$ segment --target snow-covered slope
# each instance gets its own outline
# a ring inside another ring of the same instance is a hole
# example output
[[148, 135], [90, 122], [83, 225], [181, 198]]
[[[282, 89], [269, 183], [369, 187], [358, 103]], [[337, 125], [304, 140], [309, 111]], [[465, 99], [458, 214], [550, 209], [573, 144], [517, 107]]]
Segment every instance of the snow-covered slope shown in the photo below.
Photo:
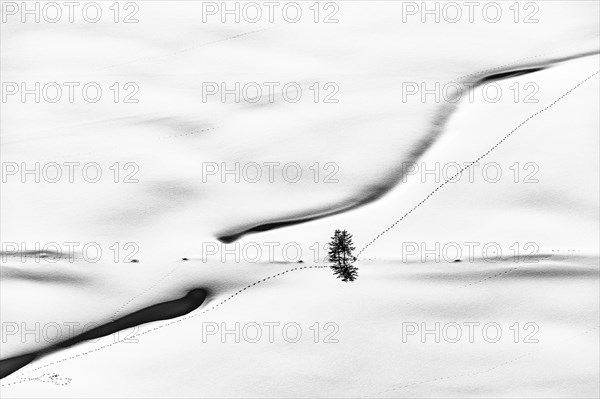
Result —
[[[593, 2], [543, 2], [538, 24], [447, 24], [396, 23], [402, 6], [384, 1], [373, 7], [361, 2], [341, 2], [340, 24], [219, 25], [194, 22], [194, 5], [164, 8], [146, 1], [137, 25], [124, 28], [109, 24], [24, 27], [17, 24], [2, 24], [2, 80], [70, 80], [138, 83], [138, 104], [62, 104], [2, 103], [2, 162], [98, 162], [106, 176], [94, 185], [84, 181], [24, 184], [13, 178], [2, 184], [2, 242], [23, 243], [98, 242], [104, 253], [98, 263], [66, 259], [53, 263], [9, 256], [2, 263], [1, 309], [3, 326], [60, 325], [100, 325], [149, 306], [182, 297], [193, 288], [208, 290], [208, 301], [185, 317], [151, 323], [46, 355], [2, 380], [3, 397], [141, 396], [289, 397], [462, 397], [592, 397], [598, 394], [598, 85], [598, 4]], [[202, 82], [210, 81], [334, 82], [340, 87], [338, 104], [275, 101], [265, 104], [202, 102]], [[485, 101], [484, 85], [473, 89], [473, 101], [464, 98], [455, 104], [402, 99], [402, 83], [476, 80], [505, 71], [543, 67], [547, 69], [495, 81], [503, 94], [498, 102]], [[296, 184], [286, 181], [277, 167], [274, 182], [221, 181], [218, 175], [203, 176], [203, 166], [225, 163], [299, 163], [304, 176]], [[419, 334], [402, 339], [403, 327], [435, 324], [462, 323], [498, 323], [504, 336], [495, 344], [476, 334], [474, 342], [421, 341]], [[359, 280], [344, 285], [323, 267], [324, 247], [335, 228], [348, 228], [359, 251]], [[203, 338], [203, 332], [225, 321], [227, 328], [258, 322], [264, 335], [258, 343], [223, 341], [218, 334]], [[51, 341], [3, 332], [2, 360], [49, 347]], [[480, 166], [464, 172], [459, 182], [442, 185], [445, 178], [419, 172], [438, 168], [451, 174], [453, 163], [472, 162], [487, 153]], [[279, 334], [269, 343], [267, 322], [296, 323], [303, 329], [299, 343]], [[111, 166], [115, 164], [136, 163], [138, 183], [114, 183]], [[218, 240], [260, 226], [304, 219], [316, 220], [246, 235], [226, 246]], [[424, 255], [425, 249], [455, 245], [463, 251]], [[133, 242], [137, 263], [123, 262]], [[113, 261], [113, 243], [119, 242], [118, 262]], [[536, 342], [524, 342], [537, 325]], [[323, 182], [332, 169], [338, 182]], [[492, 262], [496, 248], [502, 250], [502, 258]], [[338, 342], [324, 342], [331, 331]], [[514, 343], [514, 322], [521, 335]], [[116, 342], [129, 336], [140, 342]], [[315, 184], [314, 163], [321, 173]], [[255, 248], [263, 255], [254, 262]], [[494, 184], [496, 169], [503, 174]], [[472, 260], [466, 251], [474, 244]]]

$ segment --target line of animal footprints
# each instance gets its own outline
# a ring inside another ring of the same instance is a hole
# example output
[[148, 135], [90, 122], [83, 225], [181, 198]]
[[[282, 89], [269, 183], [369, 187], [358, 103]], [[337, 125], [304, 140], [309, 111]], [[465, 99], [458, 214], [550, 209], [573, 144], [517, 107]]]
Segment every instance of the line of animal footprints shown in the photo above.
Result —
[[45, 383], [51, 383], [60, 386], [69, 385], [73, 379], [65, 377], [60, 377], [59, 374], [53, 373], [45, 373], [38, 377], [29, 377], [31, 378], [21, 377], [25, 380], [32, 381], [39, 381]]

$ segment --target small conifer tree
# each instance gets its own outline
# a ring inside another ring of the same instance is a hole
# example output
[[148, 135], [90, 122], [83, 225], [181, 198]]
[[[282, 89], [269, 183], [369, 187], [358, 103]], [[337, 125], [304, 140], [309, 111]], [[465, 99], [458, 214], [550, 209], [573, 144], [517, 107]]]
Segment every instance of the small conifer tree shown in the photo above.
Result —
[[345, 230], [336, 229], [329, 244], [328, 259], [332, 264], [331, 267], [334, 274], [345, 282], [354, 281], [358, 276], [358, 268], [352, 265], [357, 258], [353, 256], [352, 252], [355, 248], [352, 241], [352, 235]]

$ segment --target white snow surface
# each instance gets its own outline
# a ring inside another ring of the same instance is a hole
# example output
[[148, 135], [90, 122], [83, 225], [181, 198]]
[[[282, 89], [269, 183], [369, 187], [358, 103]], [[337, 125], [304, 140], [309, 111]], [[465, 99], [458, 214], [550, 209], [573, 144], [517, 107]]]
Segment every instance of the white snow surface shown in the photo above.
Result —
[[[199, 2], [140, 2], [140, 23], [126, 26], [103, 21], [98, 24], [2, 24], [2, 81], [56, 81], [137, 82], [139, 104], [2, 102], [1, 162], [98, 162], [106, 173], [114, 162], [139, 164], [138, 184], [113, 183], [108, 177], [93, 185], [84, 181], [24, 184], [14, 178], [1, 185], [2, 243], [98, 242], [104, 250], [100, 263], [63, 259], [55, 263], [10, 257], [2, 262], [0, 305], [2, 324], [102, 323], [146, 307], [181, 297], [195, 287], [209, 290], [209, 298], [197, 309], [179, 318], [154, 322], [43, 356], [2, 380], [2, 397], [597, 397], [599, 393], [599, 102], [598, 3], [589, 1], [544, 1], [536, 24], [515, 24], [508, 17], [499, 23], [401, 23], [401, 2], [341, 1], [338, 24], [201, 23]], [[265, 104], [202, 102], [202, 82], [336, 82], [340, 88], [338, 104], [277, 101]], [[548, 69], [497, 81], [503, 95], [497, 103], [484, 101], [481, 87], [452, 106], [436, 101], [401, 101], [401, 82], [451, 82], [460, 78], [544, 66]], [[300, 163], [304, 173], [299, 183], [202, 180], [202, 163]], [[478, 158], [519, 127], [480, 162], [499, 164], [504, 175], [496, 184], [485, 180], [477, 168], [471, 183], [466, 175], [428, 195], [445, 181], [417, 174], [399, 178], [403, 161], [428, 165], [471, 162]], [[358, 252], [359, 279], [343, 284], [324, 266], [325, 246], [336, 227], [351, 231]], [[203, 243], [220, 244], [217, 237], [264, 224], [338, 212], [315, 220], [243, 236], [226, 248], [260, 246], [264, 251], [257, 262], [203, 254]], [[473, 260], [462, 252], [459, 263], [417, 255], [403, 259], [403, 247], [408, 241], [433, 249], [436, 244], [479, 242]], [[418, 335], [403, 337], [403, 327], [460, 324], [464, 336], [456, 343]], [[19, 334], [3, 339], [2, 360], [50, 346], [46, 340]], [[262, 337], [257, 343], [218, 334], [202, 338], [204, 330], [221, 325], [262, 325]], [[136, 242], [138, 263], [113, 262], [110, 245]], [[337, 183], [314, 183], [310, 165], [338, 164]], [[536, 103], [514, 101], [512, 87], [537, 84]], [[496, 344], [483, 339], [480, 328], [488, 322], [500, 326], [502, 335]], [[528, 255], [527, 242], [538, 248], [532, 262], [514, 262], [512, 244]], [[481, 245], [498, 242], [503, 255], [494, 262], [484, 260]], [[297, 343], [282, 336], [281, 325], [297, 322], [303, 332]], [[524, 183], [527, 162], [537, 164], [536, 183]], [[525, 323], [536, 325], [535, 342], [525, 342]], [[472, 343], [466, 336], [468, 322], [480, 323]], [[302, 248], [298, 257], [280, 251], [289, 243]], [[272, 343], [266, 337], [268, 322], [279, 323]], [[433, 122], [445, 111], [451, 116], [440, 128]], [[509, 167], [517, 162], [521, 167], [518, 183]], [[271, 260], [264, 243], [278, 244]], [[427, 197], [424, 202], [392, 228], [388, 228]], [[515, 343], [513, 324], [519, 323], [520, 335]], [[383, 195], [369, 202], [369, 194], [379, 190]], [[413, 156], [429, 140], [422, 157]], [[324, 342], [329, 331], [337, 342]], [[127, 337], [138, 342], [117, 342]]]

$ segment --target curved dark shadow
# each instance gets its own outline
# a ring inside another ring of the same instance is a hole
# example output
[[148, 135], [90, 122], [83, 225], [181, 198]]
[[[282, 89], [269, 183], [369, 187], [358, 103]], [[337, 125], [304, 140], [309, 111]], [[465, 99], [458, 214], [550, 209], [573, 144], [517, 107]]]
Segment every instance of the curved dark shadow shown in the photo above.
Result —
[[520, 76], [541, 71], [548, 67], [538, 67], [536, 68], [519, 69], [517, 70], [507, 71], [486, 76], [481, 79], [477, 82], [478, 85], [485, 84], [491, 82]]
[[[327, 208], [313, 211], [305, 211], [301, 214], [289, 215], [263, 223], [252, 225], [238, 226], [218, 234], [216, 238], [224, 243], [230, 243], [239, 239], [247, 234], [261, 232], [294, 225], [342, 213], [359, 207], [375, 201], [385, 195], [406, 178], [407, 169], [401, 165], [405, 163], [418, 161], [441, 135], [448, 121], [458, 107], [460, 92], [457, 92], [455, 97], [440, 105], [431, 123], [430, 127], [424, 134], [422, 139], [414, 147], [407, 158], [391, 169], [382, 183], [372, 185], [350, 200], [334, 204]], [[563, 62], [598, 54], [600, 50], [591, 50], [576, 54], [533, 62], [524, 62], [519, 65], [508, 65], [503, 67], [471, 74], [460, 79], [456, 83], [470, 89], [492, 82], [538, 72]]]
[[42, 271], [38, 268], [34, 269], [29, 269], [4, 265], [0, 265], [0, 281], [18, 280], [22, 280], [34, 282], [64, 284], [85, 284], [89, 282], [89, 277], [82, 274], [75, 274], [71, 273], [67, 270], [59, 270], [53, 269], [52, 272]]
[[186, 314], [196, 309], [202, 305], [209, 294], [208, 290], [200, 288], [189, 291], [184, 297], [178, 299], [150, 306], [137, 311], [122, 317], [116, 320], [92, 329], [81, 334], [43, 349], [22, 355], [0, 360], [0, 378], [4, 378], [33, 361], [58, 350], [70, 347], [83, 341], [95, 339], [146, 323], [175, 318]]

